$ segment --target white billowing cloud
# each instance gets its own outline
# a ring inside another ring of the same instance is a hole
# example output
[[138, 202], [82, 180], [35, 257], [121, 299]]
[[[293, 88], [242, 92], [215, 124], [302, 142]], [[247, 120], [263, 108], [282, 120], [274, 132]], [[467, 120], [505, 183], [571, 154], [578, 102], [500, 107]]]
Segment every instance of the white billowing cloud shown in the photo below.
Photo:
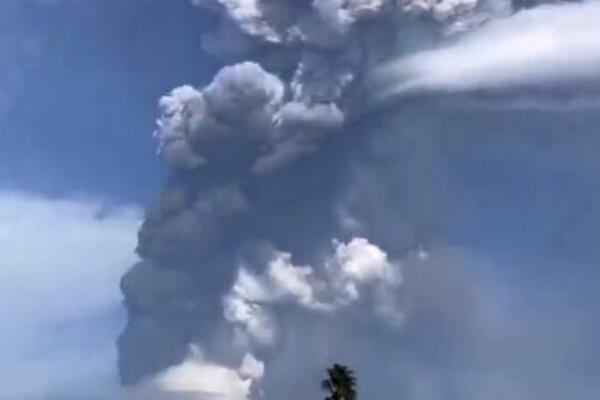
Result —
[[336, 242], [335, 257], [334, 255], [335, 264], [344, 279], [355, 282], [368, 282], [376, 280], [380, 280], [388, 282], [392, 282], [396, 279], [395, 272], [387, 258], [387, 254], [378, 247], [369, 243], [365, 238], [355, 238], [347, 244]]
[[375, 79], [384, 85], [384, 95], [399, 95], [425, 91], [466, 91], [480, 89], [501, 90], [513, 88], [550, 87], [573, 84], [586, 84], [586, 87], [600, 85], [600, 24], [600, 1], [593, 0], [567, 4], [541, 6], [515, 14], [511, 17], [490, 22], [450, 45], [404, 57], [385, 65], [375, 72]]
[[264, 273], [257, 275], [250, 273], [246, 268], [241, 268], [236, 281], [224, 301], [224, 317], [258, 344], [270, 346], [277, 339], [276, 320], [272, 306], [276, 304], [291, 304], [315, 312], [330, 313], [342, 307], [347, 307], [362, 300], [367, 293], [371, 293], [373, 297], [368, 299], [376, 313], [391, 323], [396, 324], [402, 322], [402, 314], [398, 307], [398, 293], [401, 282], [401, 277], [399, 265], [390, 261], [387, 254], [364, 238], [355, 238], [347, 243], [334, 241], [334, 252], [317, 268], [310, 266], [297, 266], [292, 263], [291, 254], [283, 252], [275, 252]]
[[[204, 393], [209, 393], [217, 395], [229, 400], [243, 400], [249, 396], [253, 379], [262, 378], [263, 365], [251, 355], [246, 356], [239, 370], [208, 362], [200, 353], [195, 356], [186, 360], [183, 364], [170, 368], [160, 375], [156, 380], [160, 388], [165, 392]], [[246, 376], [242, 376], [242, 367], [243, 371]]]
[[236, 294], [226, 297], [224, 304], [224, 315], [226, 319], [240, 327], [239, 336], [248, 335], [259, 344], [266, 346], [272, 344], [276, 338], [276, 328], [272, 316], [258, 303], [256, 303], [236, 293]]
[[250, 353], [246, 353], [238, 367], [230, 367], [210, 361], [198, 347], [192, 346], [189, 357], [182, 363], [169, 368], [155, 377], [135, 387], [126, 389], [123, 394], [127, 400], [148, 399], [190, 399], [198, 400], [202, 399], [241, 400], [249, 400], [253, 387], [262, 380], [264, 373], [264, 363], [256, 358]]
[[296, 300], [300, 304], [309, 308], [319, 308], [319, 304], [315, 299], [315, 292], [314, 285], [311, 281], [314, 274], [312, 267], [294, 266], [291, 262], [291, 255], [287, 253], [277, 253], [268, 265], [267, 274], [269, 279], [276, 291], [278, 291], [277, 295], [289, 297]]
[[399, 0], [398, 2], [403, 11], [411, 15], [431, 15], [433, 19], [443, 22], [458, 18], [463, 15], [466, 15], [473, 11], [478, 4], [478, 0]]
[[346, 305], [359, 300], [361, 289], [367, 286], [373, 286], [373, 305], [376, 313], [394, 325], [400, 325], [403, 320], [403, 315], [397, 303], [398, 289], [402, 282], [399, 266], [389, 261], [387, 254], [364, 238], [354, 238], [348, 243], [335, 242], [336, 246], [334, 257], [326, 266], [330, 276], [333, 288], [339, 293], [337, 301], [338, 304]]
[[263, 378], [265, 369], [264, 363], [256, 358], [250, 353], [246, 353], [243, 358], [239, 369], [239, 373], [241, 377], [247, 378], [255, 380], [259, 380]]
[[282, 42], [282, 35], [272, 25], [265, 13], [260, 0], [192, 0], [192, 3], [202, 7], [215, 8], [222, 8], [224, 14], [238, 25], [242, 31], [252, 36], [260, 37], [269, 42]]
[[118, 332], [120, 299], [118, 284], [121, 275], [137, 259], [133, 252], [137, 228], [141, 219], [141, 212], [135, 207], [105, 208], [101, 202], [87, 199], [52, 199], [21, 193], [0, 191], [0, 246], [2, 253], [0, 264], [0, 357], [0, 398], [36, 400], [63, 390], [91, 395], [103, 384], [103, 390], [116, 381], [115, 370], [114, 338]]
[[162, 155], [167, 163], [178, 166], [194, 168], [204, 163], [205, 159], [200, 155], [195, 153], [191, 146], [189, 137], [203, 128], [208, 113], [202, 92], [197, 90], [190, 86], [186, 85], [172, 90], [170, 94], [162, 97], [158, 102], [163, 116], [157, 121], [158, 127], [155, 136], [159, 142], [158, 152]]

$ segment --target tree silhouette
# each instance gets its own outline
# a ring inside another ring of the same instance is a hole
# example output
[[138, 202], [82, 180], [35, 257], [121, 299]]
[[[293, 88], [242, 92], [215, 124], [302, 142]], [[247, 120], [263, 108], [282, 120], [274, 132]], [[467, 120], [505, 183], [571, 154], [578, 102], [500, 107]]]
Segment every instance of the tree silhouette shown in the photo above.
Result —
[[354, 400], [357, 398], [356, 391], [357, 381], [353, 371], [348, 367], [336, 363], [332, 367], [327, 369], [328, 378], [322, 381], [321, 388], [329, 394], [324, 400]]

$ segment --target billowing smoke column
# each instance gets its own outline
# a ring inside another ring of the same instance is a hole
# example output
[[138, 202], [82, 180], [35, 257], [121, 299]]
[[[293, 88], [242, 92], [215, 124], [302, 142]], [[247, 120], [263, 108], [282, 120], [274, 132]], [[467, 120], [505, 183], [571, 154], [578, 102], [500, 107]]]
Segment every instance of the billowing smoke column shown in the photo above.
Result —
[[[129, 321], [118, 342], [120, 375], [124, 384], [133, 384], [155, 377], [165, 390], [197, 390], [192, 386], [171, 384], [192, 371], [227, 376], [235, 387], [227, 396], [241, 399], [264, 392], [267, 397], [304, 398], [304, 378], [319, 382], [306, 368], [340, 359], [374, 365], [386, 352], [386, 343], [397, 343], [397, 331], [406, 324], [404, 354], [418, 362], [411, 376], [421, 375], [423, 385], [440, 379], [425, 374], [443, 347], [454, 349], [439, 363], [467, 362], [455, 354], [468, 354], [489, 347], [473, 333], [482, 326], [479, 293], [488, 290], [465, 283], [477, 258], [445, 246], [455, 232], [448, 227], [464, 213], [465, 201], [448, 187], [447, 166], [462, 146], [449, 146], [441, 126], [460, 132], [454, 114], [439, 115], [436, 104], [417, 99], [391, 110], [371, 111], [369, 79], [373, 68], [386, 60], [453, 39], [497, 16], [508, 16], [511, 4], [498, 1], [454, 0], [193, 0], [219, 18], [218, 29], [203, 39], [204, 49], [223, 58], [227, 65], [203, 88], [182, 85], [160, 99], [161, 113], [155, 135], [160, 155], [169, 169], [169, 178], [155, 204], [149, 209], [139, 235], [138, 252], [142, 259], [121, 280]], [[439, 399], [431, 387], [414, 387], [414, 399]], [[429, 350], [417, 358], [409, 347], [418, 341]], [[306, 375], [298, 379], [284, 377], [292, 366]], [[426, 330], [424, 334], [406, 322], [413, 316]], [[441, 264], [457, 266], [453, 276]], [[365, 370], [363, 377], [367, 380], [378, 372]], [[348, 355], [347, 346], [358, 346], [353, 355]], [[403, 363], [391, 370], [408, 372]]]

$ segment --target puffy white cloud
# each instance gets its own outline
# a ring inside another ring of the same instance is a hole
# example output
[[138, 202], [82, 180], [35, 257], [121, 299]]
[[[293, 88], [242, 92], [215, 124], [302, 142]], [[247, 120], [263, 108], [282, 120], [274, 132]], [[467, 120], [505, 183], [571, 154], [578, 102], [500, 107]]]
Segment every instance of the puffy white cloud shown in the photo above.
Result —
[[592, 1], [542, 6], [519, 12], [508, 18], [492, 21], [449, 45], [401, 58], [382, 67], [376, 74], [378, 79], [389, 88], [382, 90], [388, 95], [400, 95], [418, 91], [468, 91], [478, 89], [503, 90], [513, 88], [550, 88], [562, 85], [583, 85], [587, 89], [597, 89], [600, 83], [600, 29], [596, 21], [600, 20], [600, 2]]
[[211, 119], [205, 103], [203, 93], [190, 86], [186, 85], [172, 90], [170, 94], [162, 97], [159, 102], [162, 117], [157, 121], [158, 127], [155, 136], [159, 142], [158, 151], [168, 163], [178, 166], [194, 168], [204, 163], [205, 159], [200, 155], [196, 154], [190, 144], [192, 137], [204, 135], [203, 129], [208, 125], [205, 121]]
[[378, 247], [370, 243], [365, 238], [355, 238], [347, 244], [337, 242], [334, 256], [335, 264], [339, 269], [344, 277], [348, 279], [360, 282], [367, 282], [377, 280], [384, 280], [391, 283], [395, 281], [395, 276], [393, 266], [387, 259], [387, 254]]
[[212, 394], [227, 400], [243, 400], [248, 398], [253, 380], [262, 378], [264, 367], [262, 363], [249, 354], [245, 356], [239, 369], [229, 368], [206, 360], [201, 353], [196, 352], [182, 364], [171, 368], [160, 374], [155, 381], [161, 391], [168, 393], [176, 393], [180, 392], [187, 393]]
[[388, 260], [387, 254], [364, 238], [354, 238], [347, 244], [337, 242], [334, 256], [326, 266], [331, 277], [332, 286], [340, 293], [337, 300], [338, 304], [349, 304], [360, 299], [361, 289], [368, 285], [372, 285], [374, 289], [373, 298], [373, 305], [375, 312], [392, 324], [399, 326], [403, 320], [403, 315], [398, 302], [398, 290], [401, 284], [401, 276], [398, 266]]
[[310, 281], [314, 270], [310, 267], [297, 267], [291, 264], [291, 255], [286, 253], [277, 253], [268, 265], [267, 274], [275, 289], [280, 292], [281, 296], [291, 297], [304, 306], [311, 308], [319, 305], [315, 301], [315, 295], [313, 286]]
[[212, 398], [226, 400], [245, 400], [249, 399], [254, 386], [260, 382], [264, 374], [264, 364], [250, 353], [246, 353], [237, 367], [230, 367], [209, 360], [198, 346], [192, 346], [188, 357], [183, 363], [169, 368], [156, 376], [138, 385], [125, 389], [122, 394], [127, 400], [150, 399], [154, 400], [165, 399], [184, 400]]
[[468, 14], [473, 11], [478, 4], [478, 0], [400, 0], [399, 3], [401, 7], [406, 13], [416, 15], [430, 15], [434, 19], [441, 22], [444, 22], [456, 19], [463, 15]]
[[[269, 346], [275, 342], [277, 335], [276, 327], [272, 316], [259, 304], [238, 295], [232, 295], [226, 297], [224, 301], [224, 317], [230, 322], [241, 328], [238, 332], [238, 339], [244, 342], [250, 339], [263, 346]], [[244, 336], [248, 335], [249, 338]]]
[[[264, 346], [273, 344], [277, 337], [276, 324], [276, 316], [272, 306], [278, 304], [291, 304], [307, 310], [320, 313], [330, 313], [342, 307], [346, 307], [363, 300], [371, 303], [373, 311], [394, 325], [403, 321], [398, 299], [401, 281], [400, 266], [389, 260], [387, 254], [364, 238], [355, 238], [347, 243], [334, 241], [334, 252], [317, 268], [310, 266], [297, 266], [292, 263], [291, 254], [283, 252], [274, 253], [263, 274], [255, 275], [242, 268], [232, 289], [224, 301], [225, 308], [224, 315], [227, 320], [242, 329], [251, 339]], [[363, 294], [372, 293], [371, 298], [362, 299]]]
[[0, 397], [14, 400], [37, 399], [66, 390], [91, 395], [117, 383], [114, 371], [115, 358], [113, 342], [120, 322], [118, 282], [122, 273], [137, 259], [132, 250], [135, 244], [135, 234], [141, 219], [140, 210], [135, 207], [108, 207], [93, 199], [51, 199], [29, 194], [0, 191], [0, 246], [2, 253], [0, 273], [0, 360]]

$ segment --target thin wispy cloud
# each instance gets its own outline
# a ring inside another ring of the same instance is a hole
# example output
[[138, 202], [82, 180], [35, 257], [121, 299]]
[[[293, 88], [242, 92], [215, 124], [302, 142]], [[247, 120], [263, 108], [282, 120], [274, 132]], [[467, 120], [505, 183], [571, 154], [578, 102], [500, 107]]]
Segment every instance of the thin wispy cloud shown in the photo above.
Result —
[[600, 1], [587, 1], [567, 4], [542, 6], [519, 12], [507, 18], [492, 21], [448, 45], [399, 58], [379, 68], [375, 73], [375, 81], [384, 85], [383, 96], [389, 96], [431, 91], [448, 92], [468, 91], [482, 89], [503, 91], [517, 88], [548, 89], [569, 85], [588, 90], [600, 88], [600, 16]]

